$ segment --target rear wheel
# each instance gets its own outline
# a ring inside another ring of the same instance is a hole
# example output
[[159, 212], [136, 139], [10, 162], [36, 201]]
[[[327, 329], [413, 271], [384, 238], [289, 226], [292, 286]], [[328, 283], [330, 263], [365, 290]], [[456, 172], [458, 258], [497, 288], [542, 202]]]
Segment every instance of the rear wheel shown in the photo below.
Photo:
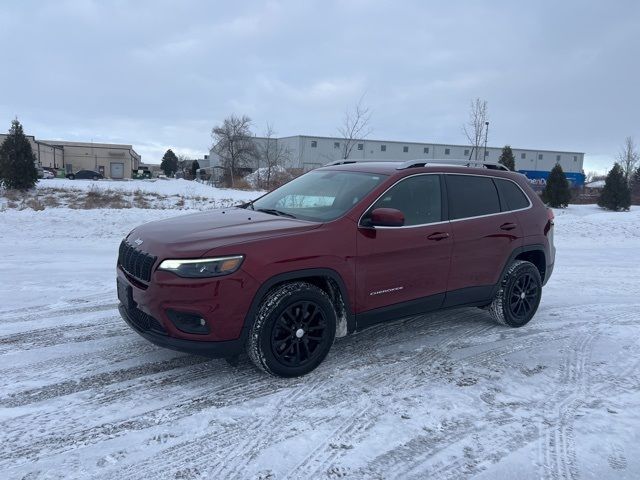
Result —
[[335, 338], [336, 314], [333, 305], [328, 296], [322, 289], [306, 282], [293, 282], [276, 288], [267, 294], [260, 306], [248, 338], [247, 349], [249, 357], [258, 368], [270, 374], [285, 377], [291, 377], [303, 375], [315, 369], [324, 359], [328, 353]]
[[488, 310], [497, 322], [510, 327], [520, 327], [526, 325], [535, 314], [540, 302], [542, 290], [542, 284], [540, 274], [536, 266], [526, 261], [516, 260], [511, 264], [502, 280], [501, 285], [492, 303], [488, 306]]
[[93, 178], [94, 181], [98, 180], [99, 177], [94, 175]]

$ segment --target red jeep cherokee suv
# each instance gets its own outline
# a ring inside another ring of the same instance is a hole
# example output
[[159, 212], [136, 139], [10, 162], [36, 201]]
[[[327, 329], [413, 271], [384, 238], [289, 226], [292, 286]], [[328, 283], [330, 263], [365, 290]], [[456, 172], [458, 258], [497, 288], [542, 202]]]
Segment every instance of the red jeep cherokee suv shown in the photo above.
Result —
[[208, 211], [150, 223], [136, 228], [121, 243], [117, 268], [117, 283], [121, 317], [140, 335], [159, 346], [214, 357], [233, 357], [245, 350], [258, 368], [279, 376], [298, 376], [313, 370], [327, 355], [335, 339], [376, 323], [440, 309], [463, 306], [485, 307], [498, 322], [511, 327], [524, 326], [537, 311], [543, 285], [548, 281], [554, 265], [553, 216], [530, 187], [525, 176], [485, 163], [468, 166], [424, 162], [357, 162], [341, 161], [312, 171], [257, 199], [238, 207]]

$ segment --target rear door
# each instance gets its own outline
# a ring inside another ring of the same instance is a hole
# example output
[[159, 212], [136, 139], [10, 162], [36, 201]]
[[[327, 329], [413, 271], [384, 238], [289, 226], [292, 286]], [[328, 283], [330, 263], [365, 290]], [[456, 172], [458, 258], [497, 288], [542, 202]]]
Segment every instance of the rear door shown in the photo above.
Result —
[[[420, 174], [404, 178], [389, 189], [363, 215], [357, 235], [357, 308], [359, 312], [368, 311], [412, 301], [416, 310], [437, 308], [441, 305], [446, 287], [452, 243], [449, 223], [445, 217], [441, 176], [437, 174]], [[405, 225], [401, 227], [365, 227], [367, 216], [373, 209], [382, 207], [398, 209], [405, 215]], [[363, 323], [374, 323], [380, 319], [372, 319]], [[412, 314], [409, 310], [401, 313]]]
[[445, 174], [449, 212], [453, 239], [453, 247], [446, 305], [470, 303], [486, 299], [495, 284], [499, 281], [502, 270], [513, 250], [522, 243], [521, 229], [516, 215], [501, 205], [501, 197], [495, 182], [491, 177], [478, 175], [456, 174]]

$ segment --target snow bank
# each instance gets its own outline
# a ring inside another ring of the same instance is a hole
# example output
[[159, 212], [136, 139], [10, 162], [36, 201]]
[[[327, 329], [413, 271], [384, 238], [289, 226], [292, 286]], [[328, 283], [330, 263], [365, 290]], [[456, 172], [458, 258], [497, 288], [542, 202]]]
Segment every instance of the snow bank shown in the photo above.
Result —
[[167, 196], [177, 195], [187, 197], [202, 197], [214, 199], [224, 199], [231, 198], [240, 201], [248, 201], [262, 195], [262, 191], [248, 191], [213, 187], [202, 183], [180, 179], [116, 180], [101, 180], [97, 181], [85, 180], [51, 179], [47, 180], [40, 180], [35, 187], [41, 189], [50, 188], [70, 190], [80, 190], [87, 191], [91, 189], [109, 190], [120, 191], [124, 193], [131, 193], [139, 191]]

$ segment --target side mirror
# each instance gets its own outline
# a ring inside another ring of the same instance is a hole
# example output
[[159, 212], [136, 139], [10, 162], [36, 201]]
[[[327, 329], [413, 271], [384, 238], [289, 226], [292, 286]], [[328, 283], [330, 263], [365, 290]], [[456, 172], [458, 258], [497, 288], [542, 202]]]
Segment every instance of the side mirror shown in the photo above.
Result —
[[404, 225], [405, 221], [404, 214], [399, 210], [391, 208], [375, 208], [370, 215], [370, 226], [399, 227]]

